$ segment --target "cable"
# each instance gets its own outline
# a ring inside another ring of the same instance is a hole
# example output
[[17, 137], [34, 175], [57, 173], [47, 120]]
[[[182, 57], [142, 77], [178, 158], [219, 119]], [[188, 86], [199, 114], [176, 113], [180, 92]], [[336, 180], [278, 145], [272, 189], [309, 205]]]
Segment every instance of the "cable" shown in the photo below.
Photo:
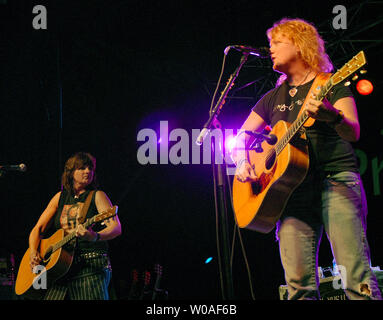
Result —
[[214, 192], [215, 207], [216, 223], [216, 233], [217, 253], [217, 257], [219, 270], [219, 274], [221, 286], [221, 293], [224, 301], [226, 299], [223, 281], [222, 263], [221, 258], [220, 251], [219, 230], [219, 216], [218, 207], [217, 194], [216, 175], [215, 170], [214, 163], [212, 163], [213, 174]]
[[226, 59], [226, 55], [224, 55], [224, 56], [221, 68], [221, 73], [220, 73], [216, 88], [213, 95], [209, 112], [209, 116], [211, 113], [213, 108], [216, 95], [222, 79], [223, 74], [225, 67]]
[[[216, 175], [214, 163], [212, 163], [213, 174], [214, 188], [215, 215], [216, 231], [217, 253], [218, 267], [219, 271], [219, 275], [221, 286], [221, 291], [224, 301], [226, 298], [224, 286], [222, 266], [221, 249], [221, 245], [219, 239], [220, 238], [219, 233], [219, 218], [218, 201], [217, 190], [216, 179]], [[220, 75], [219, 75], [217, 83], [211, 102], [210, 106], [209, 115], [211, 115], [214, 105], [217, 93], [221, 83], [223, 74], [225, 69], [226, 60], [226, 56], [224, 53], [223, 57]]]
[[[216, 231], [217, 253], [217, 258], [218, 262], [219, 272], [222, 294], [223, 299], [226, 299], [225, 294], [223, 288], [223, 281], [222, 262], [220, 252], [219, 229], [219, 216], [218, 207], [216, 179], [216, 175], [215, 171], [214, 164], [212, 164], [213, 170], [214, 192], [215, 207], [216, 221]], [[250, 291], [253, 300], [255, 300], [251, 276], [251, 273], [247, 258], [246, 252], [244, 247], [242, 238], [235, 215], [234, 216], [235, 219], [232, 245], [230, 257], [230, 271], [232, 275], [232, 266], [236, 231], [238, 231], [238, 236], [240, 241], [242, 252], [244, 258], [249, 280]], [[211, 103], [209, 114], [211, 114], [218, 89], [220, 85], [224, 71], [225, 67], [226, 59], [226, 55], [224, 55], [221, 70], [215, 91], [214, 92]], [[231, 182], [228, 175], [226, 174], [228, 181], [229, 190], [230, 196], [230, 201], [233, 212], [234, 212], [234, 208], [232, 200], [231, 186]], [[227, 173], [227, 165], [225, 161], [226, 166], [225, 168]], [[245, 59], [241, 62], [244, 63]]]
[[[217, 194], [216, 175], [214, 163], [212, 163], [213, 176], [214, 188], [215, 213], [216, 217], [216, 234], [217, 254], [218, 266], [219, 270], [219, 274], [221, 286], [221, 293], [224, 300], [226, 299], [224, 287], [223, 274], [222, 267], [222, 263], [220, 251], [219, 230], [219, 220], [218, 199]], [[212, 98], [210, 107], [209, 114], [210, 115], [212, 111], [217, 92], [221, 82], [225, 67], [226, 59], [226, 55], [224, 54], [221, 70], [215, 90]]]
[[[235, 213], [234, 216], [234, 228], [232, 245], [231, 262], [231, 269], [232, 267], [233, 256], [234, 252], [235, 236], [236, 231], [238, 231], [238, 236], [240, 241], [242, 252], [244, 259], [248, 275], [250, 291], [253, 300], [256, 300], [255, 297], [253, 288], [251, 272], [247, 258], [246, 251], [244, 247], [244, 246], [241, 234], [236, 218]], [[230, 201], [232, 208], [232, 209], [234, 213], [234, 208], [232, 200], [232, 194], [231, 189], [232, 191], [231, 181], [228, 175], [226, 175], [227, 177], [229, 189], [230, 197]], [[227, 165], [226, 163], [226, 167], [227, 169]]]

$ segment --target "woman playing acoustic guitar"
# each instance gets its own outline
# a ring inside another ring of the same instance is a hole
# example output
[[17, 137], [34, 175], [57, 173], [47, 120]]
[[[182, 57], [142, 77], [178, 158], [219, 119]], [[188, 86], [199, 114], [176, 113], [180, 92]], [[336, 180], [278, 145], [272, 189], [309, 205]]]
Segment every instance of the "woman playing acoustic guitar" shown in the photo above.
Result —
[[[44, 299], [59, 300], [63, 299], [78, 300], [108, 300], [108, 287], [111, 275], [111, 268], [108, 256], [108, 248], [107, 241], [121, 235], [121, 227], [117, 214], [103, 222], [104, 226], [98, 225], [87, 229], [78, 221], [80, 213], [88, 198], [90, 202], [86, 215], [86, 219], [92, 218], [99, 213], [108, 211], [113, 207], [111, 202], [103, 191], [96, 190], [97, 186], [95, 173], [96, 165], [96, 160], [91, 154], [80, 152], [67, 159], [62, 177], [62, 191], [57, 193], [51, 200], [31, 232], [29, 237], [30, 265], [31, 269], [40, 264], [42, 260], [39, 249], [40, 241], [43, 235], [52, 224], [56, 230], [64, 229], [64, 236], [74, 232], [75, 236], [71, 243], [74, 248], [73, 259], [68, 272], [48, 287]], [[90, 191], [94, 191], [89, 198]]]
[[[350, 89], [341, 82], [333, 87], [323, 100], [316, 99], [316, 95], [309, 95], [310, 90], [320, 90], [315, 83], [316, 78], [332, 70], [332, 65], [324, 49], [324, 42], [313, 25], [301, 19], [282, 19], [267, 31], [274, 70], [282, 74], [276, 87], [262, 97], [253, 108], [242, 127], [240, 132], [262, 132], [267, 124], [275, 130], [283, 123], [293, 123], [297, 118], [301, 110], [313, 120], [314, 124], [295, 134], [296, 141], [291, 141], [286, 148], [294, 149], [289, 146], [299, 142], [295, 149], [298, 157], [294, 158], [289, 151], [284, 161], [282, 157], [284, 151], [278, 150], [271, 155], [279, 154], [278, 163], [271, 168], [273, 158], [268, 158], [270, 173], [256, 169], [261, 165], [257, 158], [250, 159], [245, 151], [240, 151], [233, 157], [237, 165], [235, 185], [243, 189], [241, 196], [253, 195], [247, 184], [259, 186], [255, 193], [263, 195], [265, 183], [288, 161], [294, 160], [297, 165], [288, 179], [283, 182], [278, 190], [273, 188], [279, 181], [269, 188], [274, 192], [271, 201], [261, 203], [262, 208], [268, 208], [265, 212], [265, 219], [260, 227], [265, 230], [273, 209], [278, 205], [282, 212], [278, 222], [276, 231], [279, 242], [281, 259], [285, 274], [289, 299], [319, 299], [318, 259], [317, 254], [323, 230], [327, 233], [336, 261], [340, 270], [346, 295], [350, 299], [381, 299], [381, 294], [378, 287], [376, 278], [370, 267], [370, 253], [366, 235], [366, 225], [367, 205], [358, 165], [351, 143], [359, 140], [360, 130], [356, 105]], [[280, 203], [281, 197], [302, 171], [301, 163], [307, 164], [307, 169], [291, 192], [285, 204]], [[238, 211], [245, 212], [255, 201], [240, 204]], [[249, 145], [251, 137], [241, 133], [241, 145]]]

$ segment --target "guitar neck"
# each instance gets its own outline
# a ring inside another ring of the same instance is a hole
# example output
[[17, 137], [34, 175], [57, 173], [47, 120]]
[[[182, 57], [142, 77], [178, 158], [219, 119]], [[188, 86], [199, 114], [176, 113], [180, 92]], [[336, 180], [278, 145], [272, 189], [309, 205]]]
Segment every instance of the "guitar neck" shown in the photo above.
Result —
[[[52, 252], [53, 252], [59, 249], [65, 245], [76, 237], [76, 233], [77, 232], [73, 231], [62, 239], [52, 246]], [[83, 225], [86, 229], [91, 225], [94, 223], [95, 217], [91, 217], [93, 218], [88, 219]]]
[[[300, 129], [302, 127], [309, 117], [306, 113], [307, 112], [302, 112], [298, 118], [294, 121], [285, 134], [277, 143], [275, 147], [276, 153], [278, 156], [286, 146], [295, 135]], [[321, 101], [323, 100], [333, 86], [332, 82], [332, 78], [330, 78], [327, 83], [323, 86], [322, 86], [320, 91], [316, 98], [316, 100]]]

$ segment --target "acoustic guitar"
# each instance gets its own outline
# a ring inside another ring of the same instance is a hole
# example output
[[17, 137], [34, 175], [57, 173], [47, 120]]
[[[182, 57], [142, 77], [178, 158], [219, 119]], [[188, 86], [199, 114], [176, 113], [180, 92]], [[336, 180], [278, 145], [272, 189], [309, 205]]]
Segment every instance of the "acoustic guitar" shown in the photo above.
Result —
[[309, 167], [309, 158], [307, 141], [303, 127], [310, 127], [316, 120], [310, 117], [302, 110], [311, 92], [316, 93], [316, 100], [322, 101], [333, 86], [343, 81], [367, 63], [363, 50], [356, 55], [333, 75], [327, 73], [329, 79], [322, 83], [319, 87], [314, 83], [305, 101], [297, 118], [292, 124], [282, 120], [278, 121], [270, 132], [270, 136], [274, 135], [277, 139], [275, 144], [271, 145], [265, 141], [261, 142], [261, 152], [250, 149], [248, 153], [248, 160], [253, 167], [258, 179], [255, 181], [241, 182], [236, 179], [233, 180], [233, 204], [236, 221], [239, 227], [253, 230], [263, 233], [268, 233], [275, 227], [291, 194], [304, 179]]
[[[39, 253], [42, 260], [37, 268], [35, 267], [35, 274], [32, 270], [30, 264], [30, 248], [26, 251], [21, 261], [16, 280], [15, 291], [17, 295], [24, 295], [27, 297], [36, 299], [41, 298], [47, 288], [67, 273], [73, 261], [74, 245], [72, 240], [76, 238], [75, 230], [64, 237], [64, 229], [58, 229], [50, 238], [40, 240]], [[83, 225], [85, 228], [89, 228], [95, 223], [114, 217], [117, 213], [118, 207], [114, 206], [113, 208], [89, 218]]]

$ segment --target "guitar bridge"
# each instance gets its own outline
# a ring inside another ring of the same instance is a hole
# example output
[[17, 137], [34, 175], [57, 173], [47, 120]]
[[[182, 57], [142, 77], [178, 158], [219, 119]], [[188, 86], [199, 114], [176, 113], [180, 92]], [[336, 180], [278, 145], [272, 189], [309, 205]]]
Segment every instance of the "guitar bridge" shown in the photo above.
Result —
[[262, 185], [260, 181], [261, 180], [256, 180], [258, 181], [251, 182], [251, 186], [253, 194], [258, 195], [262, 190]]

